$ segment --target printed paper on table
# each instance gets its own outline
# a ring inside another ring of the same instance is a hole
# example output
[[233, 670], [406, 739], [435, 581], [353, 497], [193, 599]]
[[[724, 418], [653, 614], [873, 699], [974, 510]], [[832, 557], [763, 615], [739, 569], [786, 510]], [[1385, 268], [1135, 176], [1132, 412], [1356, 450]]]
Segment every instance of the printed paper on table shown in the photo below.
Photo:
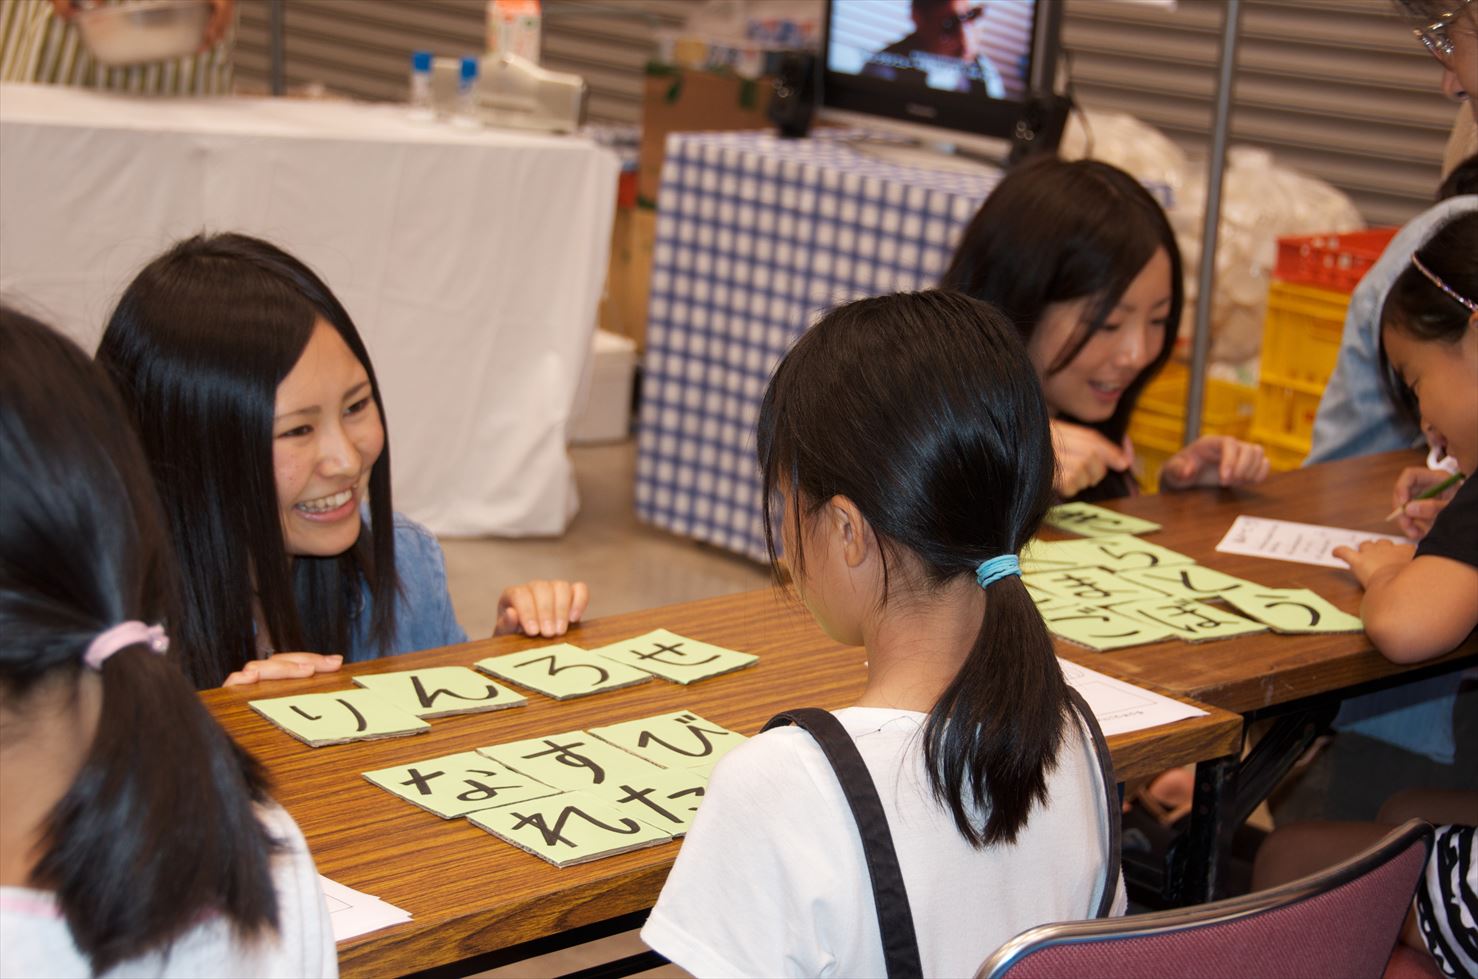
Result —
[[319, 693], [248, 701], [248, 706], [288, 733], [313, 747], [356, 741], [424, 733], [430, 730], [430, 723], [398, 708], [366, 689], [352, 689], [328, 693]]
[[477, 669], [558, 700], [569, 699], [621, 688], [652, 680], [653, 674], [592, 653], [573, 644], [556, 644], [483, 659], [474, 664]]
[[474, 751], [469, 751], [363, 773], [370, 782], [444, 819], [458, 818], [476, 810], [506, 805], [563, 791], [544, 784]]
[[506, 807], [478, 811], [467, 816], [469, 822], [510, 843], [561, 868], [670, 841], [671, 835], [629, 815], [624, 815], [608, 802], [587, 792], [569, 792]]
[[734, 671], [751, 665], [757, 661], [757, 657], [694, 640], [660, 628], [647, 634], [592, 650], [595, 654], [656, 675], [671, 681], [684, 684]]
[[445, 666], [410, 670], [358, 675], [353, 678], [354, 682], [399, 708], [422, 718], [432, 718], [526, 706], [527, 700], [521, 695], [489, 680], [474, 670], [463, 666]]

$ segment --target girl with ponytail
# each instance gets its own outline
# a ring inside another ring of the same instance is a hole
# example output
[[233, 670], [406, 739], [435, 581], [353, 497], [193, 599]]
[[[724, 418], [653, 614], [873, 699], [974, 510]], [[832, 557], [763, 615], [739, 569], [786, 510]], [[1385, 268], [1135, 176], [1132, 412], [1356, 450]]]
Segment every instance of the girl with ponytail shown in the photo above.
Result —
[[[1095, 747], [1060, 671], [1048, 632], [1019, 578], [1018, 554], [1052, 504], [1054, 467], [1047, 408], [1026, 352], [1011, 323], [990, 306], [956, 293], [927, 292], [866, 299], [839, 307], [802, 336], [774, 373], [759, 414], [758, 453], [769, 507], [765, 527], [773, 557], [781, 545], [798, 595], [832, 639], [866, 648], [867, 684], [857, 705], [833, 713], [795, 710], [724, 758], [713, 774], [704, 803], [642, 935], [649, 945], [695, 975], [970, 975], [1003, 942], [1032, 925], [1121, 909], [1114, 834], [1106, 817], [1112, 780], [1095, 760]], [[900, 874], [892, 897], [869, 888], [878, 878], [874, 836], [881, 835]], [[863, 819], [853, 797], [870, 793], [881, 802], [881, 818]], [[906, 942], [891, 940], [889, 922], [910, 918]], [[916, 944], [914, 964], [896, 968], [899, 946]], [[841, 741], [822, 729], [839, 720]]]
[[143, 452], [104, 373], [72, 343], [28, 317], [0, 306], [0, 455], [4, 476], [0, 521], [0, 975], [336, 976], [335, 946], [311, 857], [294, 821], [268, 798], [264, 772], [212, 720], [174, 660], [184, 651], [169, 642], [177, 580]]

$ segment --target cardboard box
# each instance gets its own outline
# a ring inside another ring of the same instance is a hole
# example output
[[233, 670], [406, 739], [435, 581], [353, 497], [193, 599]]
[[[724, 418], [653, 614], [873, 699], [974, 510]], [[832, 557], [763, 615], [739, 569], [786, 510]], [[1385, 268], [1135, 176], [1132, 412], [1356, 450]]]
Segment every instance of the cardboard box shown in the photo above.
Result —
[[639, 350], [644, 350], [645, 329], [656, 225], [656, 212], [648, 208], [620, 208], [615, 216], [607, 283], [599, 314], [599, 324], [602, 329], [631, 339]]
[[648, 69], [644, 84], [642, 130], [638, 169], [638, 193], [641, 204], [653, 206], [657, 203], [666, 136], [672, 132], [705, 131], [729, 131], [771, 128], [765, 113], [773, 90], [773, 80], [768, 77], [752, 80], [705, 70], [661, 67]]

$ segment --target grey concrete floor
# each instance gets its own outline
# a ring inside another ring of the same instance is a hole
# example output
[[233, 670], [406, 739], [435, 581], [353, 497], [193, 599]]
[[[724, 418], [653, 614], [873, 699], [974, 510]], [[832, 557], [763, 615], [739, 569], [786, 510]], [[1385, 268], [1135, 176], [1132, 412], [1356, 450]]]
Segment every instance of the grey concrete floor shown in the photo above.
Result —
[[[611, 445], [576, 447], [571, 450], [582, 507], [566, 533], [558, 539], [442, 539], [452, 600], [461, 624], [473, 639], [490, 635], [495, 623], [497, 597], [505, 586], [536, 578], [560, 578], [586, 581], [592, 593], [587, 619], [769, 586], [768, 569], [747, 559], [670, 535], [637, 522], [634, 510], [635, 446], [628, 441]], [[634, 931], [477, 975], [489, 978], [559, 975], [628, 956], [645, 949]], [[653, 979], [687, 975], [672, 965], [640, 974]]]
[[451, 595], [458, 618], [471, 638], [490, 636], [495, 622], [497, 597], [505, 586], [537, 578], [583, 580], [590, 586], [591, 598], [587, 619], [764, 587], [769, 583], [768, 569], [745, 558], [676, 537], [637, 522], [634, 509], [635, 446], [632, 440], [609, 445], [574, 447], [571, 451], [581, 502], [581, 509], [562, 538], [516, 538], [442, 539]]

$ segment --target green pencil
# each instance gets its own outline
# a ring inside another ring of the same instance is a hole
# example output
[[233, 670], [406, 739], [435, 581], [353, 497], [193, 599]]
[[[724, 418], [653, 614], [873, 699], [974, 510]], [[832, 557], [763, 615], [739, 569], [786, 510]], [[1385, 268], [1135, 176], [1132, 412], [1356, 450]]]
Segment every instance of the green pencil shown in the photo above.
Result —
[[[1408, 502], [1431, 499], [1439, 495], [1465, 478], [1463, 473], [1455, 473], [1448, 478], [1426, 490]], [[1386, 519], [1387, 522], [1393, 521], [1404, 512], [1405, 503], [1391, 512]]]

